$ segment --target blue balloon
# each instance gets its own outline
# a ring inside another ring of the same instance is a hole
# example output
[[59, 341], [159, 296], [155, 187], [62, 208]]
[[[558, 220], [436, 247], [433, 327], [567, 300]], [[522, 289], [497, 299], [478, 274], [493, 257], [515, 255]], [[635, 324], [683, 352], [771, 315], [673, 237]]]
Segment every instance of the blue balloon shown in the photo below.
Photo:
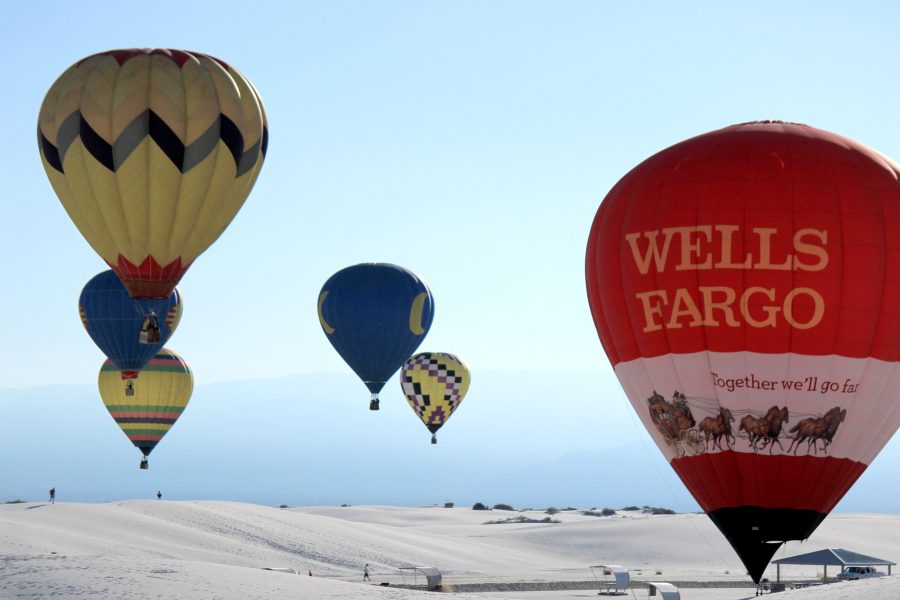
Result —
[[176, 288], [166, 299], [132, 299], [118, 277], [111, 269], [95, 276], [85, 285], [79, 300], [79, 310], [83, 324], [93, 341], [108, 358], [122, 371], [135, 373], [140, 370], [159, 352], [170, 337], [180, 319], [182, 307], [182, 296]]
[[429, 330], [433, 319], [434, 305], [430, 289], [416, 274], [400, 266], [384, 263], [366, 263], [345, 268], [331, 276], [321, 290], [318, 301], [318, 314], [322, 328], [332, 345], [372, 393], [369, 409], [378, 410], [378, 393], [390, 378], [416, 350]]

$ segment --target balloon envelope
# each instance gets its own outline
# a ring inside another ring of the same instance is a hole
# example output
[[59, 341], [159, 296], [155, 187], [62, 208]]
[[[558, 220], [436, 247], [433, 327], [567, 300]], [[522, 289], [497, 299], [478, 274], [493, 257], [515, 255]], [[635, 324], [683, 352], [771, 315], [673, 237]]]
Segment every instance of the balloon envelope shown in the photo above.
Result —
[[139, 371], [161, 350], [174, 331], [181, 317], [183, 305], [180, 293], [176, 288], [166, 299], [132, 299], [115, 273], [110, 269], [92, 278], [84, 287], [79, 300], [79, 310], [83, 325], [94, 342], [120, 371]]
[[470, 372], [462, 360], [452, 354], [427, 352], [417, 354], [406, 361], [401, 371], [400, 381], [402, 389], [410, 406], [432, 434], [439, 430], [463, 400], [468, 390], [470, 382]]
[[396, 265], [384, 263], [366, 263], [345, 268], [331, 276], [324, 285], [319, 295], [318, 312], [321, 326], [329, 340], [339, 354], [362, 380], [376, 399], [373, 408], [377, 408], [377, 395], [387, 381], [422, 342], [432, 323], [434, 307], [431, 293], [424, 281], [407, 269]]
[[587, 292], [597, 332], [629, 400], [663, 453], [701, 506], [730, 541], [756, 582], [782, 541], [807, 539], [900, 426], [900, 167], [860, 143], [811, 127], [777, 122], [759, 122], [734, 126], [686, 140], [645, 160], [617, 183], [599, 207], [589, 238], [586, 259]]
[[145, 457], [149, 455], [162, 438], [178, 419], [187, 405], [193, 391], [193, 375], [187, 363], [173, 351], [164, 348], [146, 365], [133, 385], [132, 395], [128, 395], [118, 368], [109, 360], [105, 361], [101, 368], [98, 379], [98, 386], [102, 400], [116, 422], [129, 439], [142, 453]]
[[48, 90], [39, 113], [38, 143], [44, 169], [65, 210], [90, 245], [119, 276], [133, 297], [166, 298], [198, 255], [217, 239], [243, 204], [261, 168], [268, 140], [267, 123], [261, 100], [250, 82], [233, 67], [211, 56], [178, 50], [111, 50], [85, 58], [68, 68]]

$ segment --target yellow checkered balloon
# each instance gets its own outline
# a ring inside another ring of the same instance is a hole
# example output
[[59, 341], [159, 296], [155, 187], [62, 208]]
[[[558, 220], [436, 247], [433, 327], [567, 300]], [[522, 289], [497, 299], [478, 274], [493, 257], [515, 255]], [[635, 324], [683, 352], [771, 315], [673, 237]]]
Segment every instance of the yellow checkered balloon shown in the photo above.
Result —
[[411, 407], [432, 434], [432, 443], [436, 443], [436, 433], [460, 404], [468, 391], [470, 380], [470, 372], [462, 360], [452, 354], [436, 352], [418, 353], [407, 360], [401, 371], [401, 386]]

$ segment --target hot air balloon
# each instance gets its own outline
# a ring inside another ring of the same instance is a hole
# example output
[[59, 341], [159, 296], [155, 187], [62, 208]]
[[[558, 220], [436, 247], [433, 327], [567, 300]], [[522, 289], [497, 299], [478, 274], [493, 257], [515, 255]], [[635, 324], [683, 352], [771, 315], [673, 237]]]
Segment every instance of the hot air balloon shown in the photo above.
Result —
[[124, 286], [113, 271], [109, 270], [95, 276], [85, 285], [79, 300], [79, 310], [83, 325], [94, 342], [122, 373], [122, 377], [128, 380], [136, 378], [141, 370], [162, 348], [176, 328], [182, 313], [182, 297], [177, 288], [165, 299], [131, 299]]
[[625, 392], [648, 431], [696, 500], [729, 540], [756, 583], [781, 542], [807, 539], [898, 429], [900, 415], [900, 167], [882, 155], [850, 139], [804, 125], [779, 122], [753, 122], [729, 127], [684, 141], [654, 155], [625, 175], [604, 198], [593, 223], [586, 251], [587, 292], [597, 332]]
[[384, 263], [366, 263], [345, 268], [331, 276], [324, 285], [318, 298], [318, 312], [320, 323], [329, 341], [371, 392], [370, 410], [379, 410], [379, 393], [387, 381], [422, 342], [432, 323], [434, 309], [432, 295], [424, 281], [407, 269], [396, 265]]
[[437, 444], [436, 434], [459, 405], [467, 393], [470, 382], [470, 373], [464, 362], [453, 354], [425, 352], [417, 354], [406, 361], [402, 368], [400, 379], [402, 389], [411, 407], [432, 434], [431, 443]]
[[101, 398], [112, 416], [131, 442], [142, 452], [141, 469], [148, 468], [147, 457], [180, 416], [188, 403], [193, 389], [193, 375], [187, 363], [173, 351], [163, 348], [142, 370], [140, 375], [141, 385], [135, 387], [133, 395], [128, 396], [122, 388], [120, 371], [109, 358], [104, 362], [99, 374], [98, 383]]
[[178, 50], [134, 49], [103, 52], [80, 60], [61, 75], [46, 94], [39, 114], [38, 143], [44, 169], [65, 210], [91, 246], [122, 280], [132, 298], [166, 298], [195, 259], [218, 238], [237, 213], [254, 184], [263, 163], [268, 137], [266, 116], [258, 93], [244, 76], [225, 62], [207, 55]]

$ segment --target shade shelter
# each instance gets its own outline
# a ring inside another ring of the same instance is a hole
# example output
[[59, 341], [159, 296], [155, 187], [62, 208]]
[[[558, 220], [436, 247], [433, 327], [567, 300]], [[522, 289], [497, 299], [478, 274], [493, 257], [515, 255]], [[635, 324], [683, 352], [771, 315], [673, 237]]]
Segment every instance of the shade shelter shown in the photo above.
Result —
[[681, 600], [680, 592], [675, 585], [663, 582], [648, 582], [649, 591], [648, 596], [651, 597], [659, 596], [663, 600]]
[[[424, 581], [426, 590], [434, 590], [440, 588], [442, 581], [442, 576], [437, 568], [429, 567], [400, 567], [400, 572], [405, 584], [409, 585], [418, 586], [422, 585], [419, 581]], [[409, 583], [408, 579], [413, 582]]]
[[891, 573], [891, 567], [897, 563], [842, 549], [826, 549], [801, 555], [779, 559], [771, 562], [777, 566], [777, 581], [780, 581], [780, 573], [781, 565], [794, 565], [823, 566], [823, 581], [828, 579], [828, 566], [840, 567], [841, 572], [849, 566], [887, 566], [889, 576]]
[[589, 567], [599, 584], [599, 594], [613, 594], [626, 593], [630, 584], [630, 576], [628, 570], [624, 567], [620, 565], [594, 565]]

